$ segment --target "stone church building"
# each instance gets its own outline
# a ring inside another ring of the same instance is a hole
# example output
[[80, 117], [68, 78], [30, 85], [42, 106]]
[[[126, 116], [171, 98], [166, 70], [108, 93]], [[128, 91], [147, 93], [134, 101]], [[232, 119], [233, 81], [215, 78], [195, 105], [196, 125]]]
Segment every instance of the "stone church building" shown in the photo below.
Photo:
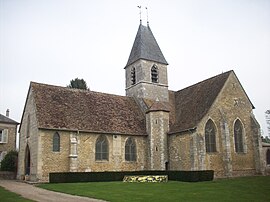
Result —
[[126, 96], [122, 96], [31, 82], [28, 93], [21, 121], [20, 130], [18, 178], [29, 175], [31, 181], [48, 181], [49, 172], [83, 172], [106, 171], [159, 170], [204, 170], [209, 169], [215, 171], [215, 177], [228, 177], [257, 174], [262, 172], [260, 127], [253, 114], [254, 107], [234, 72], [230, 71], [220, 74], [178, 91], [172, 91], [168, 89], [167, 62], [148, 24], [147, 26], [140, 24], [128, 61], [124, 69], [126, 73]]

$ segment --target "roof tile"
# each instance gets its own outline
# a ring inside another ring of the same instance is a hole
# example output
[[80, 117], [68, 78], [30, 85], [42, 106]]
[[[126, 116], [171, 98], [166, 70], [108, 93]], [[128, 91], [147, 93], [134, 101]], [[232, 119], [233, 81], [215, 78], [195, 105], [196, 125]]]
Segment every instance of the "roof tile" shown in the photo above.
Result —
[[140, 24], [134, 43], [126, 66], [130, 65], [131, 64], [140, 59], [143, 59], [158, 62], [164, 64], [168, 64], [165, 58], [162, 53], [160, 48], [149, 26], [149, 24], [147, 27]]
[[90, 131], [95, 132], [116, 133], [136, 135], [146, 135], [145, 118], [139, 107], [133, 98], [89, 91], [68, 88], [36, 83], [31, 82], [31, 86], [34, 96], [37, 112], [38, 126], [39, 128], [58, 129], [66, 129]]
[[[219, 93], [223, 87], [227, 79], [232, 71], [229, 71], [216, 76], [200, 82], [196, 84], [183, 89], [176, 92], [170, 92], [170, 102], [172, 107], [170, 116], [171, 120], [170, 133], [176, 133], [174, 132], [184, 131], [196, 127], [199, 122], [206, 114], [209, 110]], [[173, 110], [173, 106], [175, 106], [175, 110]]]

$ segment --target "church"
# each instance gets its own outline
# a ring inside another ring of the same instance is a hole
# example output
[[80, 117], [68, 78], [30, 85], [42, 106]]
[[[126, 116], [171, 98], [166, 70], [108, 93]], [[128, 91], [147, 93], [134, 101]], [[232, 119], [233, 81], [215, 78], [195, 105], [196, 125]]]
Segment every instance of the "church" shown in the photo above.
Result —
[[146, 26], [140, 23], [131, 52], [124, 70], [126, 82], [125, 84], [126, 96], [122, 96], [86, 90], [74, 89], [46, 84], [31, 82], [28, 92], [24, 108], [19, 131], [19, 154], [17, 178], [23, 179], [27, 178], [32, 181], [48, 181], [50, 172], [85, 172], [108, 171], [171, 170], [214, 170], [215, 177], [229, 177], [259, 174], [263, 173], [260, 131], [260, 127], [253, 114], [254, 106], [245, 91], [233, 70], [212, 77], [177, 91], [168, 90], [167, 62], [148, 24]]

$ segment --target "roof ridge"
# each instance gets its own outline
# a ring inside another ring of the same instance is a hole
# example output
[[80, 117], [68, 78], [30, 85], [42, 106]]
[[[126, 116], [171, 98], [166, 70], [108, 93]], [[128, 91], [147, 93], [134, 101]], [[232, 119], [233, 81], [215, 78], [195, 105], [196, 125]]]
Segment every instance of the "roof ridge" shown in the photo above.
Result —
[[70, 88], [68, 87], [62, 86], [51, 84], [40, 83], [31, 81], [30, 84], [32, 86], [33, 86], [32, 84], [41, 86], [45, 86], [55, 88], [59, 88], [64, 89], [68, 91], [80, 92], [85, 93], [93, 93], [106, 95], [111, 96], [123, 97], [127, 97], [128, 96], [114, 94], [110, 93], [98, 92], [100, 91], [87, 90], [74, 88]]
[[17, 124], [17, 125], [20, 124], [16, 121], [15, 121], [12, 119], [2, 114], [0, 114], [0, 122], [4, 123]]
[[213, 79], [222, 75], [228, 74], [228, 76], [231, 72], [235, 72], [233, 70], [229, 70], [229, 71], [222, 73], [219, 74], [206, 79], [198, 82], [194, 84], [191, 85], [179, 90], [175, 91], [172, 92], [177, 93], [179, 92], [195, 86], [208, 81]]

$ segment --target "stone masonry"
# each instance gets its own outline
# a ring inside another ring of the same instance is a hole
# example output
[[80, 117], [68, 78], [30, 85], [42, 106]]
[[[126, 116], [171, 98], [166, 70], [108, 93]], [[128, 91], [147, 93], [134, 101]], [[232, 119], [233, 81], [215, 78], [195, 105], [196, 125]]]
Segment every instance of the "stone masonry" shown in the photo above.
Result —
[[[197, 126], [196, 131], [189, 131], [169, 136], [170, 165], [170, 169], [175, 170], [193, 170], [214, 169], [216, 177], [248, 175], [252, 175], [256, 173], [261, 173], [260, 157], [260, 153], [258, 145], [260, 144], [258, 130], [259, 125], [251, 123], [252, 111], [252, 107], [241, 85], [235, 75], [231, 74], [225, 85], [208, 113]], [[217, 133], [216, 140], [217, 152], [210, 153], [206, 153], [204, 142], [204, 130], [205, 124], [210, 118], [216, 124]], [[238, 118], [243, 125], [244, 130], [243, 134], [244, 148], [244, 153], [239, 153], [235, 152], [234, 133], [233, 124]]]
[[[125, 68], [126, 72], [126, 95], [131, 97], [151, 99], [151, 100], [168, 102], [169, 98], [168, 97], [168, 88], [167, 71], [167, 67], [166, 65], [155, 62], [144, 60], [138, 60], [138, 61]], [[157, 65], [159, 75], [158, 79], [158, 83], [153, 83], [151, 80], [151, 69], [153, 65]], [[136, 80], [136, 84], [132, 85], [131, 80], [131, 68], [135, 67]]]

